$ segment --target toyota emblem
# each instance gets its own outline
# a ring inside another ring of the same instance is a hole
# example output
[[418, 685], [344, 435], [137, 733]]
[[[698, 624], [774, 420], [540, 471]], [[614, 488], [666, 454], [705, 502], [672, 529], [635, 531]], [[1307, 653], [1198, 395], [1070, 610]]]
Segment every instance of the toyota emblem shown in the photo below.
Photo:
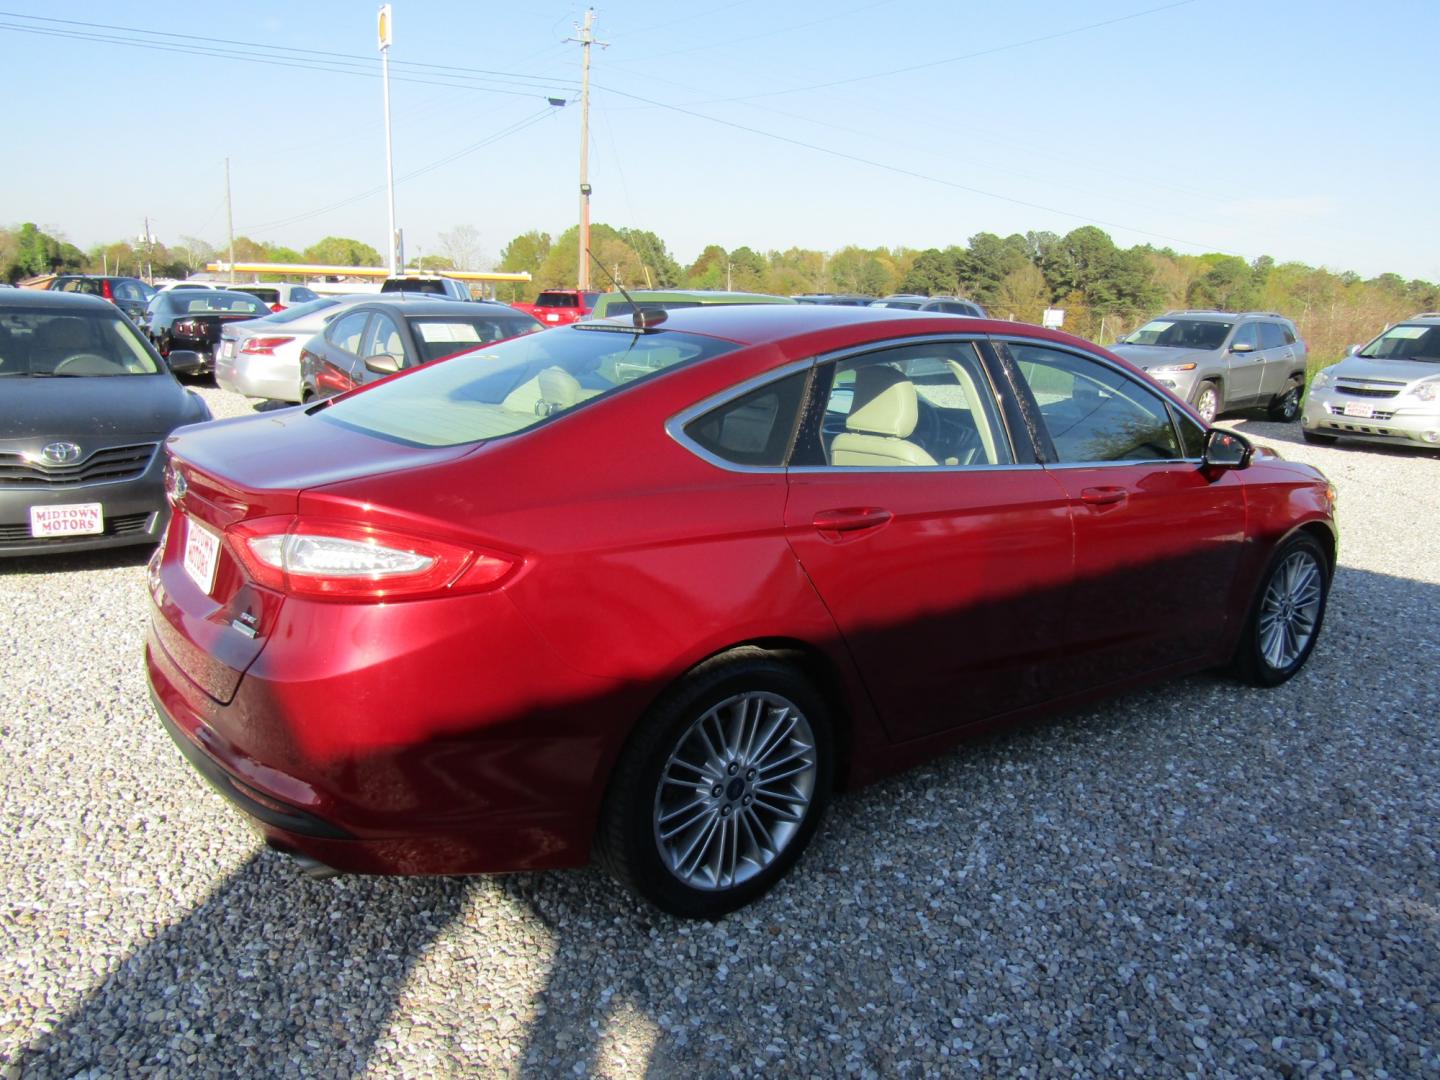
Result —
[[69, 442], [54, 442], [43, 447], [41, 451], [41, 457], [46, 464], [59, 466], [73, 463], [79, 460], [81, 456], [81, 448], [76, 444]]

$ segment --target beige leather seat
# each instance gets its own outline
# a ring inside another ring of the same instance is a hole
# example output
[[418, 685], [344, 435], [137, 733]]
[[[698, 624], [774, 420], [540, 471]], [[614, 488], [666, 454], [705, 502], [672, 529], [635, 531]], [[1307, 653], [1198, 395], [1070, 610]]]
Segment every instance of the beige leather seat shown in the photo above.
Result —
[[846, 420], [846, 431], [836, 436], [831, 448], [831, 464], [836, 466], [863, 467], [934, 466], [938, 463], [927, 451], [907, 439], [915, 429], [918, 418], [917, 394], [914, 385], [896, 369], [881, 364], [857, 369], [851, 409]]

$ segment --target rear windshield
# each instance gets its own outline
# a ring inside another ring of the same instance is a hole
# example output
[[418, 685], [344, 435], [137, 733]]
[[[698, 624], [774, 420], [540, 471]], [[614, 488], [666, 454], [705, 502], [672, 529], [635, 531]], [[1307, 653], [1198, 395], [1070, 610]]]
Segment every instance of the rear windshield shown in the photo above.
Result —
[[[639, 306], [645, 309], [677, 310], [702, 306], [701, 301], [689, 300], [641, 300]], [[618, 301], [605, 305], [602, 315], [606, 318], [617, 316], [632, 315], [636, 309], [637, 304], [619, 299]]]
[[670, 331], [643, 333], [593, 325], [554, 329], [517, 338], [429, 366], [334, 402], [316, 414], [318, 420], [418, 447], [454, 446], [514, 434], [561, 413], [623, 390], [625, 386], [681, 364], [722, 354], [740, 347], [734, 342]]
[[280, 294], [278, 289], [273, 287], [251, 286], [235, 286], [234, 291], [243, 292], [256, 297], [268, 304], [272, 304], [278, 302]]
[[255, 297], [246, 293], [212, 290], [191, 290], [176, 299], [176, 310], [189, 314], [246, 313], [265, 316], [271, 314], [268, 307]]
[[445, 284], [442, 280], [434, 279], [387, 279], [381, 286], [381, 292], [394, 292], [399, 291], [429, 294], [448, 294]]
[[409, 322], [420, 348], [424, 362], [429, 362], [490, 343], [543, 329], [533, 318], [517, 315], [513, 317], [501, 314], [471, 317], [435, 317], [411, 318]]
[[578, 296], [574, 293], [565, 293], [543, 292], [538, 295], [534, 307], [570, 307], [577, 306]]
[[101, 312], [58, 313], [54, 310], [6, 308], [0, 315], [0, 377], [60, 377], [150, 375], [160, 374], [160, 367], [128, 320]]
[[339, 300], [331, 298], [320, 298], [311, 301], [293, 306], [270, 316], [266, 321], [273, 323], [287, 323], [303, 319], [318, 312], [338, 306]]
[[1182, 319], [1177, 320], [1155, 319], [1146, 324], [1122, 340], [1122, 344], [1127, 344], [1208, 350], [1217, 349], [1222, 345], [1233, 324], [1229, 322]]

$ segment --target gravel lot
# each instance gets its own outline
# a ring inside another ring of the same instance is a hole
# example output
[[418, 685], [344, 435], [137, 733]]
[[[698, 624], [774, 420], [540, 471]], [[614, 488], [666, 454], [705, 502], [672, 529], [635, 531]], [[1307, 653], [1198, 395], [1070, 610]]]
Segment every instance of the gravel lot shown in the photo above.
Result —
[[[302, 880], [286, 860], [263, 850], [240, 820], [184, 763], [150, 712], [141, 663], [144, 552], [0, 563], [0, 617], [10, 629], [0, 688], [3, 806], [0, 834], [0, 1069], [7, 1076], [222, 1076], [735, 1075], [1440, 1076], [1440, 457], [1396, 450], [1308, 448], [1294, 429], [1242, 418], [1233, 426], [1324, 468], [1339, 488], [1343, 549], [1325, 632], [1305, 674], [1275, 692], [1244, 690], [1217, 676], [1197, 676], [967, 747], [922, 769], [842, 798], [796, 873], [763, 902], [716, 925], [682, 924], [637, 907], [596, 870], [475, 880]], [[243, 400], [206, 388], [217, 415], [249, 411]]]

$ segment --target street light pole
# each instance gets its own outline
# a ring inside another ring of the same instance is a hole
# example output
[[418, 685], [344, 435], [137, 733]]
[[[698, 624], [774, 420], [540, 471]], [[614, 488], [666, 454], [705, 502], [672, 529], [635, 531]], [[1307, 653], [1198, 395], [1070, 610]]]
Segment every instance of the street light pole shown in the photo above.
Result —
[[382, 63], [388, 209], [387, 259], [390, 276], [397, 276], [396, 223], [390, 103], [390, 88], [388, 51], [393, 39], [393, 19], [392, 6], [388, 3], [381, 6], [378, 18], [378, 37]]

